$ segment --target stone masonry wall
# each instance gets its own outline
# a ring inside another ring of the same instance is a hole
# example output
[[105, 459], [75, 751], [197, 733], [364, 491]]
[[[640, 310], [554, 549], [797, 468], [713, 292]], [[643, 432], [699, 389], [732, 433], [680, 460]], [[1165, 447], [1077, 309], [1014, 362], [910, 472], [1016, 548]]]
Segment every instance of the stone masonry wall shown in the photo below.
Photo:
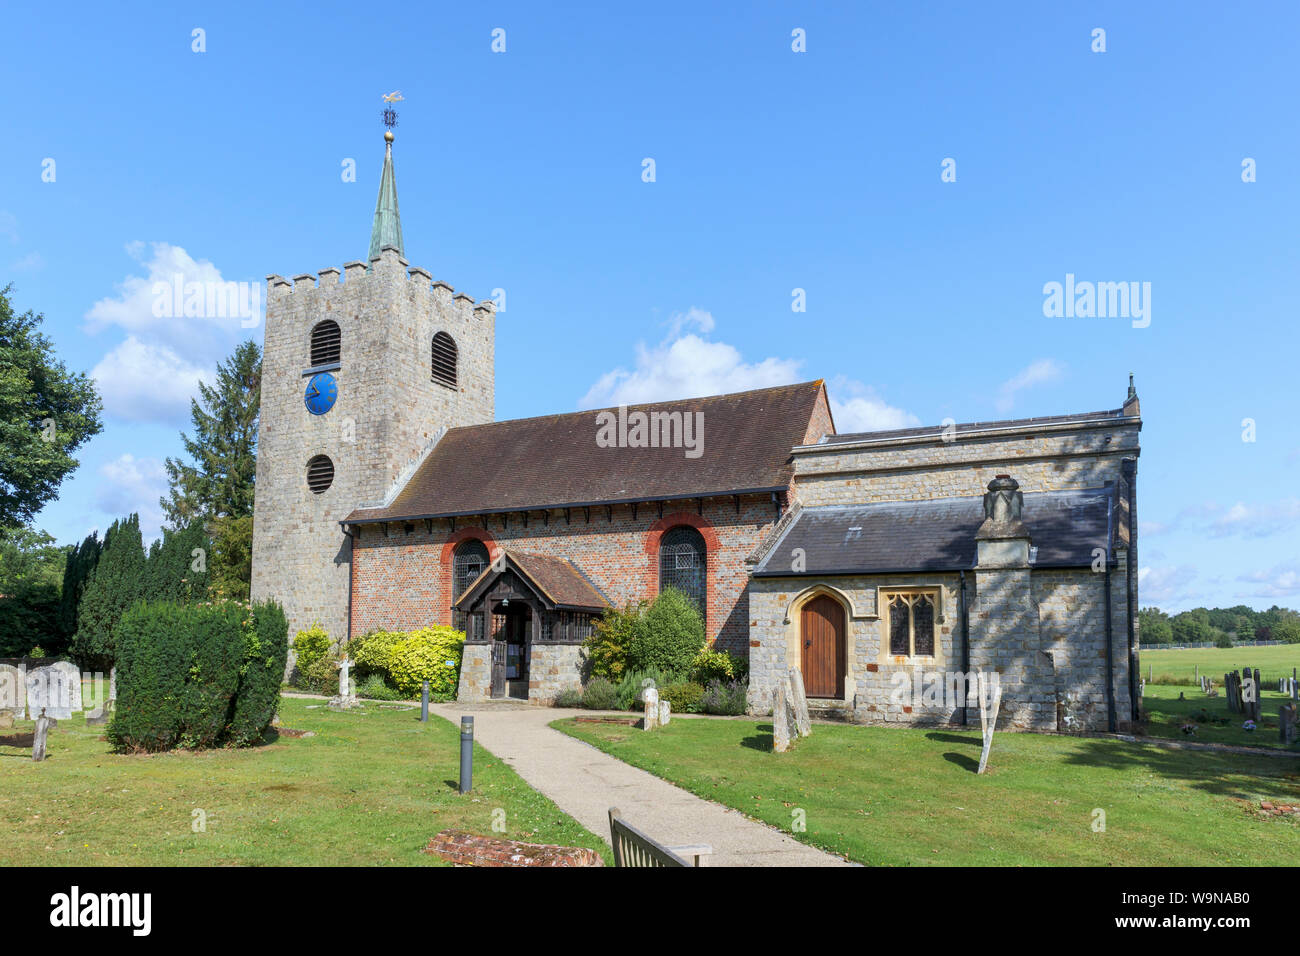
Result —
[[[268, 278], [251, 593], [255, 600], [275, 599], [284, 605], [292, 634], [318, 620], [336, 640], [346, 637], [351, 547], [337, 523], [359, 505], [382, 500], [405, 469], [428, 447], [441, 428], [488, 422], [494, 418], [494, 314], [489, 303], [477, 305], [420, 269], [410, 269], [394, 250], [385, 250], [369, 273], [362, 262], [347, 263], [342, 271], [327, 268], [318, 275], [299, 275], [291, 282], [276, 275]], [[335, 406], [323, 416], [311, 415], [304, 403], [312, 327], [328, 318], [338, 323], [341, 333], [341, 363], [333, 373], [340, 388]], [[459, 387], [454, 390], [430, 380], [430, 347], [434, 332], [448, 330], [459, 348]], [[306, 485], [306, 461], [318, 454], [328, 455], [334, 466], [334, 483], [322, 494], [313, 494]]]
[[915, 439], [856, 448], [831, 444], [800, 449], [795, 453], [795, 483], [799, 499], [805, 507], [883, 501], [900, 501], [983, 495], [989, 481], [1002, 472], [1014, 475], [1024, 492], [1101, 487], [1109, 480], [1120, 480], [1120, 459], [1138, 454], [1138, 424], [1120, 419], [1111, 425], [1063, 430], [1027, 430], [1022, 434], [994, 439], [960, 439], [946, 443], [937, 438]]
[[[960, 672], [962, 655], [957, 574], [937, 575], [872, 575], [814, 580], [759, 578], [751, 583], [750, 711], [757, 714], [770, 710], [772, 689], [790, 664], [796, 664], [786, 614], [792, 602], [816, 586], [828, 587], [849, 603], [848, 624], [850, 687], [854, 721], [922, 725], [960, 723], [961, 714], [939, 673]], [[967, 572], [967, 593], [971, 639], [971, 667], [995, 669], [1001, 675], [1004, 703], [999, 725], [1017, 729], [1106, 730], [1104, 576], [1086, 569], [979, 572], [983, 593], [976, 586], [976, 573]], [[937, 658], [918, 668], [881, 654], [884, 625], [876, 606], [879, 587], [939, 587], [942, 622], [936, 621], [939, 641]], [[1112, 630], [1116, 711], [1120, 729], [1126, 728], [1129, 709], [1123, 566], [1112, 571]], [[969, 722], [978, 727], [978, 709], [973, 699], [969, 703]]]

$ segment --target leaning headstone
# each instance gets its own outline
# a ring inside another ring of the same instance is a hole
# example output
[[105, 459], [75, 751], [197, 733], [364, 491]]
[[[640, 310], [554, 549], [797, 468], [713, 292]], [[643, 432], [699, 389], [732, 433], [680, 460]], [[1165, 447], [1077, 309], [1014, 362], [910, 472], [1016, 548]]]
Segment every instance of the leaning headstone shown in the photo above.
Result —
[[0, 664], [0, 709], [12, 710], [15, 718], [20, 720], [25, 718], [25, 711], [26, 691], [23, 671], [14, 665]]
[[658, 726], [659, 718], [659, 699], [657, 689], [653, 686], [647, 686], [642, 693], [642, 698], [644, 706], [643, 730], [649, 731], [654, 729]]
[[42, 710], [35, 722], [32, 757], [33, 761], [39, 762], [45, 760], [48, 731], [52, 722]]
[[791, 716], [791, 708], [789, 698], [789, 679], [778, 682], [773, 702], [773, 752], [782, 753], [789, 749], [792, 738], [797, 732], [797, 728], [792, 727]]
[[990, 674], [982, 670], [977, 673], [977, 681], [983, 743], [977, 774], [981, 774], [985, 771], [989, 755], [1002, 695], [999, 674]]
[[800, 669], [796, 667], [790, 667], [788, 673], [789, 682], [791, 691], [791, 704], [793, 708], [794, 720], [799, 736], [805, 737], [811, 735], [811, 724], [804, 683]]
[[667, 700], [663, 700], [659, 701], [658, 720], [660, 726], [666, 726], [670, 723], [671, 715], [671, 703]]

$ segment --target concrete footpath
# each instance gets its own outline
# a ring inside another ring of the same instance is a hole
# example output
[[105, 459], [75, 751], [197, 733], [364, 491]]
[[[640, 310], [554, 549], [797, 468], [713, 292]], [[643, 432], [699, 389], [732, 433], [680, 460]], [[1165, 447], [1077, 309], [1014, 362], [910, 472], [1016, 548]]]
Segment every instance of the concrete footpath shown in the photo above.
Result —
[[738, 812], [700, 798], [547, 726], [551, 721], [592, 712], [496, 703], [473, 705], [448, 704], [432, 705], [430, 710], [458, 725], [462, 714], [475, 717], [475, 741], [510, 765], [522, 778], [590, 830], [609, 841], [608, 809], [617, 806], [627, 821], [665, 845], [711, 844], [715, 851], [705, 864], [709, 866], [847, 866], [844, 860], [801, 843], [772, 828], [748, 819]]

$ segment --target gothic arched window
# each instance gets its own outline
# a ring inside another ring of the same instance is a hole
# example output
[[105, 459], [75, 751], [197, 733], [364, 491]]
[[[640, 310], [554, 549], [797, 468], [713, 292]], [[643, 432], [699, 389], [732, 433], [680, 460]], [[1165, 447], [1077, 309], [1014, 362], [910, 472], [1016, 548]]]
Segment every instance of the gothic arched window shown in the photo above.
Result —
[[665, 533], [660, 540], [660, 565], [659, 586], [661, 591], [666, 587], [670, 586], [680, 591], [690, 599], [700, 613], [702, 618], [706, 618], [706, 603], [707, 555], [703, 536], [695, 528], [687, 526], [677, 526]]
[[311, 331], [310, 354], [310, 365], [313, 367], [340, 362], [341, 354], [341, 332], [337, 323], [332, 320], [325, 320], [316, 324]]
[[446, 331], [440, 331], [433, 336], [431, 352], [431, 380], [454, 389], [457, 385], [457, 371], [458, 349], [452, 337]]
[[[452, 576], [453, 588], [452, 600], [458, 598], [485, 570], [489, 562], [489, 552], [483, 542], [477, 539], [468, 539], [456, 547], [453, 558]], [[459, 630], [466, 630], [466, 613], [456, 609], [453, 613], [453, 626]]]

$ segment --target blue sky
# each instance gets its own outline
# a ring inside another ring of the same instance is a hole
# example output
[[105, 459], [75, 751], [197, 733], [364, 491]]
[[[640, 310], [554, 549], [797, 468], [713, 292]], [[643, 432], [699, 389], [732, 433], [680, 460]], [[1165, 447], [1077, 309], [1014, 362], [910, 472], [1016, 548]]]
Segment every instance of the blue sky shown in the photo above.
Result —
[[[395, 155], [407, 258], [477, 299], [506, 290], [497, 336], [497, 417], [507, 419], [635, 398], [679, 396], [813, 378], [828, 380], [841, 430], [1117, 408], [1134, 371], [1144, 413], [1141, 489], [1143, 601], [1175, 610], [1200, 604], [1300, 605], [1296, 332], [1300, 131], [1294, 121], [1296, 5], [1263, 3], [1245, 11], [1204, 4], [928, 4], [656, 4], [615, 12], [603, 4], [277, 5], [256, 4], [19, 6], [8, 11], [0, 48], [0, 88], [6, 90], [0, 170], [0, 283], [13, 281], [16, 307], [40, 311], [63, 359], [101, 381], [107, 424], [38, 524], [66, 543], [132, 509], [155, 528], [163, 458], [177, 454], [194, 381], [257, 329], [155, 318], [140, 306], [154, 277], [174, 272], [256, 283], [365, 257], [383, 151], [380, 94], [403, 91]], [[1043, 286], [1069, 274], [1081, 280], [1151, 283], [1150, 320], [1045, 317]], [[807, 312], [791, 312], [794, 288], [806, 290]], [[806, 52], [792, 51], [792, 30], [806, 30]], [[495, 28], [505, 30], [505, 53], [490, 49]], [[655, 159], [655, 182], [642, 182], [644, 158]], [[1105, 29], [1105, 53], [1093, 52], [1093, 29]], [[1256, 182], [1242, 182], [1245, 159], [1255, 160]], [[192, 52], [194, 29], [204, 30], [206, 52]], [[356, 160], [356, 182], [342, 178], [344, 160]], [[957, 181], [940, 180], [951, 157]]]

